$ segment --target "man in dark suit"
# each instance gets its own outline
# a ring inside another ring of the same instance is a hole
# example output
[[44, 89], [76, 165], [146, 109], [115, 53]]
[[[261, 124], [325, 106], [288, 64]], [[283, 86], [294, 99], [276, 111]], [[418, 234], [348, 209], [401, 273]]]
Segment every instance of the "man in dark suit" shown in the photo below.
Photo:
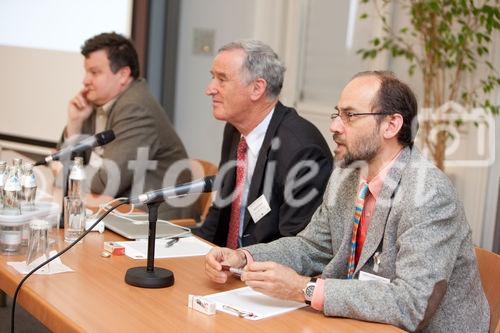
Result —
[[299, 116], [296, 111], [281, 104], [278, 99], [282, 87], [285, 68], [271, 48], [259, 41], [248, 40], [230, 43], [221, 48], [213, 63], [211, 72], [212, 79], [205, 93], [212, 97], [212, 109], [215, 118], [226, 122], [217, 181], [220, 185], [217, 196], [201, 228], [194, 233], [220, 246], [236, 247], [271, 241], [284, 236], [293, 236], [305, 227], [321, 201], [333, 164], [330, 150], [321, 134], [314, 125]]

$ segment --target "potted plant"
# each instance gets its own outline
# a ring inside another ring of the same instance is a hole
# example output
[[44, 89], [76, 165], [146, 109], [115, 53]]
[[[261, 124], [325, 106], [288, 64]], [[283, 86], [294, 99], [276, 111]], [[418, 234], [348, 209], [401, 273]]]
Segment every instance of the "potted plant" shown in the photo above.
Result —
[[[408, 61], [408, 71], [411, 76], [420, 71], [423, 86], [422, 107], [423, 116], [420, 120], [419, 140], [424, 150], [428, 151], [438, 167], [443, 170], [447, 144], [453, 136], [453, 128], [461, 127], [463, 120], [459, 117], [453, 117], [457, 104], [467, 110], [480, 108], [488, 114], [498, 115], [500, 106], [490, 101], [489, 96], [500, 83], [500, 78], [492, 63], [488, 59], [492, 44], [493, 33], [500, 29], [500, 0], [402, 0], [398, 1], [382, 0], [372, 0], [374, 13], [361, 15], [361, 19], [374, 15], [382, 21], [382, 36], [376, 36], [369, 41], [369, 47], [357, 51], [365, 59], [374, 58], [384, 52], [389, 52], [393, 58], [402, 57]], [[397, 5], [398, 12], [408, 16], [409, 23], [396, 29], [390, 23], [387, 11]], [[362, 0], [363, 4], [370, 0]]]

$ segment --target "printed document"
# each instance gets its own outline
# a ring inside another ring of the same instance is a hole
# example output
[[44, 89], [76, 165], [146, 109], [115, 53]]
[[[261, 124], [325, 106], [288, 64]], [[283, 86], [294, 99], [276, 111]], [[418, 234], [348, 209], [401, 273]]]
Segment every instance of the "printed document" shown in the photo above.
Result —
[[283, 300], [271, 297], [255, 291], [249, 287], [241, 288], [205, 296], [205, 299], [216, 302], [216, 309], [233, 315], [252, 320], [258, 320], [281, 314], [295, 310], [305, 306], [306, 304], [299, 302]]
[[[155, 246], [155, 259], [197, 256], [202, 256], [207, 254], [212, 247], [208, 244], [192, 236], [190, 237], [180, 237], [175, 243], [171, 244], [170, 239], [156, 239]], [[125, 254], [133, 259], [147, 259], [148, 245], [147, 239], [134, 241], [129, 241], [115, 242], [125, 247]]]

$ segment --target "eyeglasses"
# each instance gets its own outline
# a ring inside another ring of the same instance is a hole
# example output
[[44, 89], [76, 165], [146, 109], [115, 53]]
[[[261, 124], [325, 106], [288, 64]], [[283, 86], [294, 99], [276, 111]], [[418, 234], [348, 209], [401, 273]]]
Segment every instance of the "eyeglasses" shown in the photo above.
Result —
[[360, 113], [355, 112], [340, 110], [336, 105], [335, 110], [337, 112], [335, 112], [330, 115], [330, 117], [332, 121], [336, 119], [338, 117], [340, 117], [343, 123], [348, 123], [350, 122], [352, 117], [358, 116], [371, 115], [390, 115], [394, 113], [385, 112], [381, 112], [365, 113], [366, 112]]

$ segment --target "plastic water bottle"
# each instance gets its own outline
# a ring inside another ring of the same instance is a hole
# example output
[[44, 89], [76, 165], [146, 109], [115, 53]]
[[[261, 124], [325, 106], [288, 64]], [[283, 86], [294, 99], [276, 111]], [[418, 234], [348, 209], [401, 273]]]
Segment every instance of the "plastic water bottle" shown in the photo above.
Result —
[[0, 163], [0, 209], [3, 209], [4, 203], [4, 189], [6, 178], [7, 178], [6, 169], [7, 166], [6, 161], [1, 160]]
[[83, 164], [83, 157], [75, 157], [73, 165], [70, 172], [69, 179], [68, 196], [74, 198], [80, 198], [82, 201], [84, 198], [83, 186], [85, 179], [85, 172]]
[[21, 206], [19, 200], [19, 193], [21, 193], [21, 184], [17, 176], [16, 168], [13, 166], [8, 168], [8, 176], [4, 188], [4, 214], [15, 215], [21, 215]]
[[14, 158], [13, 161], [13, 165], [16, 171], [16, 174], [18, 178], [19, 180], [22, 174], [22, 159], [20, 158]]
[[[19, 182], [21, 185], [23, 172], [22, 168], [22, 164], [23, 160], [20, 158], [14, 158], [13, 161], [13, 167], [14, 165], [16, 175]], [[22, 187], [20, 187], [20, 189], [18, 193], [18, 200], [23, 200], [23, 196]]]
[[23, 171], [22, 182], [21, 181], [23, 196], [26, 204], [25, 208], [30, 211], [35, 210], [35, 200], [37, 188], [36, 178], [34, 174], [33, 169], [34, 163], [25, 163], [23, 167]]

